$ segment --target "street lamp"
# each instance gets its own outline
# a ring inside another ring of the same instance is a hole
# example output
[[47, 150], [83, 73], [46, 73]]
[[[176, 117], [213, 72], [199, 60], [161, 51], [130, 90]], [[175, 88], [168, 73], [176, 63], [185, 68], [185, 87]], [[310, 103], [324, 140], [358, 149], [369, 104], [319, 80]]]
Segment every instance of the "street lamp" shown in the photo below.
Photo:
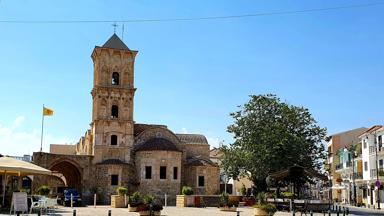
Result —
[[354, 206], [356, 206], [356, 197], [357, 197], [355, 181], [355, 165], [354, 160], [357, 156], [357, 152], [356, 151], [352, 151], [351, 153], [352, 157], [352, 194], [353, 198], [352, 201]]
[[376, 137], [376, 132], [375, 130], [374, 139], [375, 154], [376, 160], [375, 158], [376, 168], [376, 182], [375, 184], [378, 189], [377, 191], [377, 195], [378, 209], [382, 209], [380, 207], [380, 186], [382, 186], [378, 184], [380, 183], [379, 180], [379, 176], [378, 159], [378, 149]]

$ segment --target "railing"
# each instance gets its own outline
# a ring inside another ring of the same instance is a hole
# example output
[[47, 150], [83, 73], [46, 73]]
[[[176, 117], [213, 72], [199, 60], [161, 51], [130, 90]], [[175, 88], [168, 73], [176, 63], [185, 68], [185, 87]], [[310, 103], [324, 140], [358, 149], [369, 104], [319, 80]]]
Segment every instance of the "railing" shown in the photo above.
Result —
[[358, 179], [363, 179], [363, 174], [361, 173], [353, 173], [353, 177], [355, 180]]
[[376, 150], [376, 147], [374, 146], [369, 146], [369, 154], [375, 154]]
[[344, 169], [343, 168], [343, 163], [339, 163], [341, 164], [337, 164], [335, 168], [336, 168], [336, 170]]
[[[377, 169], [372, 169], [371, 168], [370, 173], [371, 178], [377, 178]], [[379, 176], [380, 177], [384, 177], [384, 168], [379, 168], [378, 172]]]
[[340, 163], [336, 165], [336, 170], [338, 170], [346, 168], [352, 167], [352, 163], [353, 162], [349, 161], [345, 163]]

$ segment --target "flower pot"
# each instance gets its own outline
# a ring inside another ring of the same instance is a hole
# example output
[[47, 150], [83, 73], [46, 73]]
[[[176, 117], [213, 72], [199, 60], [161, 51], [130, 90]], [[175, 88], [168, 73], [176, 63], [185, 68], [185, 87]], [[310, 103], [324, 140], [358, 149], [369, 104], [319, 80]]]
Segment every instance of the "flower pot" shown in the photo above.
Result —
[[137, 212], [137, 207], [133, 207], [129, 206], [128, 209], [129, 212]]
[[254, 215], [257, 216], [268, 216], [268, 213], [265, 211], [259, 208], [254, 208]]
[[224, 207], [220, 207], [220, 211], [225, 211], [236, 212], [236, 209], [238, 208], [234, 207], [230, 207], [226, 206]]
[[138, 212], [140, 216], [149, 216], [150, 215], [150, 211], [140, 211]]
[[122, 208], [126, 207], [125, 205], [125, 201], [124, 196], [115, 195], [111, 195], [111, 207], [116, 208]]

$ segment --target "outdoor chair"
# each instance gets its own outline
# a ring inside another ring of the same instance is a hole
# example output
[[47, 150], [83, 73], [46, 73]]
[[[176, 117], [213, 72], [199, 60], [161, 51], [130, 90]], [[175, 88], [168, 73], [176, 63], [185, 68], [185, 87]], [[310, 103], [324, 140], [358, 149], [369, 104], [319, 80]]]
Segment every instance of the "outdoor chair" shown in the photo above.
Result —
[[46, 204], [45, 205], [47, 214], [55, 214], [56, 212], [55, 210], [58, 204], [57, 201], [57, 199], [53, 198], [49, 198], [46, 200]]
[[37, 200], [33, 200], [35, 199], [31, 198], [31, 204], [32, 202], [30, 209], [30, 215], [34, 209], [39, 211], [42, 212], [47, 210], [46, 203], [47, 205], [47, 198], [45, 197], [39, 197], [39, 199]]

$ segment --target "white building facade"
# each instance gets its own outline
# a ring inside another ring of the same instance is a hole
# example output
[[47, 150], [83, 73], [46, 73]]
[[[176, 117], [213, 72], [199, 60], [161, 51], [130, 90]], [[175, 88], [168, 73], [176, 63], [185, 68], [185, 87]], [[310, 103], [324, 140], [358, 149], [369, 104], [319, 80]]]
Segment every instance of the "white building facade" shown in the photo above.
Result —
[[383, 142], [384, 136], [384, 129], [383, 125], [377, 125], [372, 127], [359, 136], [362, 144], [362, 153], [363, 173], [363, 177], [364, 185], [362, 186], [363, 194], [363, 202], [367, 207], [376, 208], [384, 208], [384, 192], [383, 188], [384, 182], [384, 146]]

